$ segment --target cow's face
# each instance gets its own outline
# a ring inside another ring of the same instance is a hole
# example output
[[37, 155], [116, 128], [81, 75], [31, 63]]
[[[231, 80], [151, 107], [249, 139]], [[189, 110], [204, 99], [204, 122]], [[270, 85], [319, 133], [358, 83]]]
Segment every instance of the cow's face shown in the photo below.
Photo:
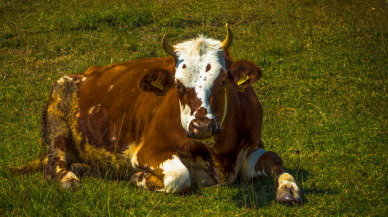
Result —
[[226, 52], [232, 42], [232, 35], [230, 30], [227, 26], [228, 33], [226, 39], [222, 42], [215, 40], [202, 37], [172, 46], [168, 44], [165, 37], [163, 39], [163, 47], [166, 52], [175, 58], [175, 64], [174, 77], [171, 76], [171, 72], [166, 69], [159, 68], [155, 68], [144, 76], [140, 83], [140, 88], [144, 90], [154, 92], [157, 96], [165, 95], [168, 90], [174, 86], [176, 90], [179, 100], [181, 124], [187, 133], [187, 137], [203, 142], [206, 144], [212, 144], [214, 135], [221, 133], [221, 126], [227, 114], [228, 93], [227, 88], [232, 87], [243, 92], [246, 87], [261, 77], [261, 69], [253, 62], [246, 60], [241, 60], [233, 63], [227, 57]]
[[202, 141], [211, 139], [214, 134], [220, 134], [220, 130], [221, 124], [226, 114], [226, 105], [227, 101], [226, 90], [227, 79], [225, 61], [225, 53], [221, 46], [223, 44], [219, 41], [200, 37], [199, 38], [175, 45], [174, 50], [176, 60], [175, 77], [174, 83], [178, 95], [181, 115], [181, 122], [183, 127], [187, 132], [187, 136]]

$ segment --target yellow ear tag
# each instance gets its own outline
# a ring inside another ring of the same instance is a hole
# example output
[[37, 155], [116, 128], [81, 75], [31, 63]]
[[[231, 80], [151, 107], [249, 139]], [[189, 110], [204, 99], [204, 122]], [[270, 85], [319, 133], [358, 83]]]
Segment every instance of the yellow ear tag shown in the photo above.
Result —
[[247, 74], [245, 78], [243, 77], [241, 77], [239, 81], [238, 80], [237, 85], [241, 85], [242, 84], [249, 79], [249, 77]]
[[163, 90], [163, 87], [159, 81], [157, 82], [152, 81], [151, 84], [151, 85], [156, 87], [161, 90]]

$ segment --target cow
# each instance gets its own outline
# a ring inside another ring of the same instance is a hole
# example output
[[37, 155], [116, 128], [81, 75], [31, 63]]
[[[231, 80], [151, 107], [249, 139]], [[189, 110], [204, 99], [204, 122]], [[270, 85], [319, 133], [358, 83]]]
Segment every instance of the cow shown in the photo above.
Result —
[[139, 59], [103, 67], [97, 66], [90, 67], [84, 74], [63, 76], [54, 84], [42, 112], [41, 129], [43, 139], [50, 149], [43, 159], [15, 169], [20, 172], [44, 166], [44, 177], [55, 180], [64, 189], [80, 186], [79, 173], [93, 167], [108, 170], [117, 177], [126, 178], [141, 188], [153, 191], [180, 194], [187, 193], [193, 184], [208, 186], [226, 183], [232, 184], [237, 181], [248, 182], [256, 178], [265, 176], [276, 180], [276, 200], [280, 203], [301, 203], [301, 193], [293, 176], [284, 170], [282, 159], [274, 152], [265, 150], [261, 135], [263, 116], [263, 109], [251, 85], [262, 77], [262, 70], [254, 62], [247, 60], [234, 61], [229, 50], [233, 40], [232, 32], [226, 23], [227, 35], [223, 42], [202, 36], [171, 46], [164, 34], [162, 44], [163, 48], [170, 57], [160, 58]]

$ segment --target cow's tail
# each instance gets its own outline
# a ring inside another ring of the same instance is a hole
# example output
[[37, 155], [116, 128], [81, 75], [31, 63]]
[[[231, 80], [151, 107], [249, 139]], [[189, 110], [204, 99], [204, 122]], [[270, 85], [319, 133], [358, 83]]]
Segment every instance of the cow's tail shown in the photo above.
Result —
[[39, 158], [34, 160], [30, 162], [26, 165], [19, 167], [12, 167], [6, 168], [13, 174], [22, 174], [31, 173], [31, 172], [43, 170], [48, 160], [48, 154], [45, 147], [42, 148], [44, 148], [42, 153], [39, 154]]

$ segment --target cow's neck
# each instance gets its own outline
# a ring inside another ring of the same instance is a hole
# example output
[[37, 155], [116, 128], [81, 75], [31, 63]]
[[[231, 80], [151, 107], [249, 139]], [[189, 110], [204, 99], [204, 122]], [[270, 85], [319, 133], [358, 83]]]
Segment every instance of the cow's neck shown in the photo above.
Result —
[[227, 176], [233, 175], [237, 172], [235, 168], [236, 164], [235, 163], [238, 159], [241, 147], [240, 143], [242, 142], [239, 136], [238, 130], [240, 125], [239, 121], [241, 120], [240, 105], [239, 99], [234, 91], [229, 91], [228, 96], [228, 101], [234, 103], [228, 103], [226, 115], [221, 127], [222, 130], [220, 135], [215, 136], [215, 144], [208, 148], [215, 165], [221, 173], [222, 178], [227, 178]]

